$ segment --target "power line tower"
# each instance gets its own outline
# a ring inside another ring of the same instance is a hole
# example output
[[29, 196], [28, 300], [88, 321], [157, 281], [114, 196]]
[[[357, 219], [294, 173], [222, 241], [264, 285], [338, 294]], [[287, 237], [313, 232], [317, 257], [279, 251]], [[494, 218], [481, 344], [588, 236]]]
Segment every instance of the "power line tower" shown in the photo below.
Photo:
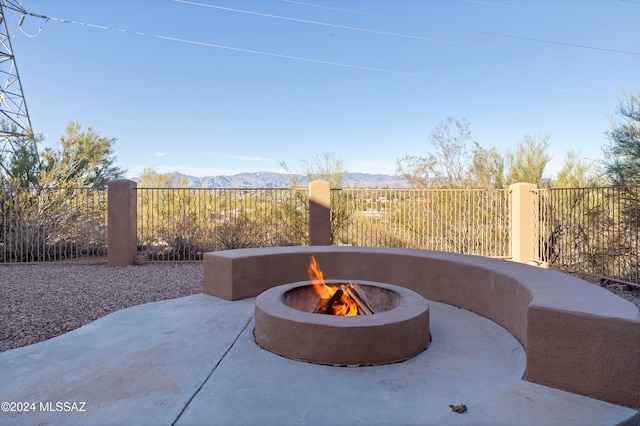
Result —
[[12, 47], [6, 20], [5, 9], [10, 9], [22, 14], [21, 21], [28, 13], [17, 0], [0, 0], [0, 119], [5, 125], [0, 126], [0, 167], [7, 152], [11, 154], [22, 147], [37, 156], [37, 147], [33, 136], [30, 119]]

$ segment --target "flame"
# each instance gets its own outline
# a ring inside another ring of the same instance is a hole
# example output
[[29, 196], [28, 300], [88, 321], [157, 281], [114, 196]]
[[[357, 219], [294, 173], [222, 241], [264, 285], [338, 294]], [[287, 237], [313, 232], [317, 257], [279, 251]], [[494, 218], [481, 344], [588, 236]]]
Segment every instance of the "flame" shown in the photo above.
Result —
[[[322, 300], [331, 299], [337, 290], [341, 289], [341, 286], [330, 286], [325, 283], [323, 273], [314, 255], [312, 256], [308, 271], [309, 278], [312, 282], [314, 290]], [[331, 314], [339, 316], [354, 316], [358, 315], [358, 307], [355, 301], [344, 292], [341, 297], [333, 304]], [[349, 286], [354, 286], [350, 282]]]

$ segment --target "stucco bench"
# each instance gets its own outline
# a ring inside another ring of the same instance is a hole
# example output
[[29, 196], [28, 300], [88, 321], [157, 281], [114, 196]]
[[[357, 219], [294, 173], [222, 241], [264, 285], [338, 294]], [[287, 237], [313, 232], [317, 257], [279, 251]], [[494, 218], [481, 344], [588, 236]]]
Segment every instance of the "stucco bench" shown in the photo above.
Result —
[[244, 249], [206, 253], [204, 257], [204, 275], [203, 292], [229, 301], [253, 297], [274, 286], [308, 279], [307, 270], [311, 255], [316, 255], [326, 278], [377, 281], [409, 288], [431, 300], [457, 306], [488, 318], [506, 328], [522, 343], [526, 351], [526, 380], [611, 402], [640, 409], [640, 312], [635, 305], [599, 287], [565, 274], [518, 263], [481, 257], [422, 250], [325, 246]]

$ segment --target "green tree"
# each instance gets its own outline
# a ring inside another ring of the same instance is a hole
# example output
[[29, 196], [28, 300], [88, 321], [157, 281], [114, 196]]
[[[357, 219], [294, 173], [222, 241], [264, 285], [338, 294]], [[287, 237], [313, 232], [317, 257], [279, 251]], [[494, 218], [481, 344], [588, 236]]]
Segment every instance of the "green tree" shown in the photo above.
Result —
[[600, 167], [595, 162], [588, 162], [580, 158], [578, 151], [572, 149], [566, 152], [563, 165], [559, 171], [555, 180], [552, 185], [557, 188], [581, 188], [598, 186], [605, 184]]
[[41, 176], [41, 185], [46, 186], [88, 186], [96, 188], [104, 188], [110, 179], [116, 179], [124, 176], [125, 171], [115, 165], [115, 157], [112, 149], [116, 139], [101, 136], [90, 127], [85, 132], [78, 123], [72, 122], [67, 126], [65, 134], [60, 138], [60, 146], [56, 148], [50, 148], [45, 150], [42, 155], [43, 163], [43, 172]]
[[547, 151], [550, 137], [550, 133], [543, 133], [537, 137], [527, 134], [524, 137], [513, 150], [509, 150], [506, 154], [507, 171], [507, 178], [508, 184], [523, 182], [533, 183], [539, 186], [544, 186], [544, 170], [551, 158]]
[[605, 158], [605, 172], [614, 185], [625, 186], [631, 186], [640, 185], [640, 93], [634, 94], [624, 92], [625, 99], [621, 102], [616, 112], [620, 117], [618, 121], [612, 120], [612, 129], [605, 134], [611, 143], [604, 148]]
[[37, 153], [25, 145], [19, 145], [14, 151], [8, 163], [8, 169], [6, 169], [6, 182], [12, 185], [22, 187], [30, 187], [39, 185], [40, 168], [41, 166], [40, 159]]
[[0, 240], [12, 242], [5, 249], [8, 257], [19, 261], [54, 260], [104, 252], [106, 240], [106, 204], [101, 196], [109, 179], [120, 177], [124, 171], [113, 165], [112, 147], [114, 140], [101, 137], [90, 129], [84, 133], [78, 124], [71, 123], [61, 141], [60, 148], [45, 150], [40, 157], [33, 147], [43, 139], [28, 134], [23, 141], [14, 140], [11, 151], [3, 150], [7, 157], [2, 159], [2, 183], [13, 185], [1, 199], [0, 216]]
[[0, 132], [3, 136], [4, 140], [0, 142], [2, 145], [0, 152], [0, 184], [7, 184], [22, 187], [37, 186], [39, 182], [39, 178], [41, 166], [40, 157], [37, 151], [34, 147], [43, 140], [43, 136], [34, 134], [20, 135], [16, 125], [3, 120], [0, 124]]
[[483, 148], [476, 142], [474, 142], [473, 156], [470, 174], [470, 179], [476, 187], [485, 189], [492, 188], [499, 189], [505, 187], [505, 158], [496, 148], [487, 149]]
[[174, 175], [170, 173], [165, 173], [163, 174], [157, 173], [153, 167], [145, 167], [137, 180], [137, 186], [141, 188], [187, 188], [191, 186], [186, 179], [182, 177], [175, 179]]
[[[163, 258], [173, 260], [189, 258], [192, 253], [200, 252], [201, 242], [201, 234], [199, 218], [201, 213], [200, 209], [206, 209], [205, 204], [200, 202], [203, 195], [202, 191], [188, 190], [190, 184], [183, 178], [177, 179], [170, 173], [159, 174], [151, 167], [147, 167], [141, 173], [137, 182], [138, 192], [138, 239], [144, 252], [153, 259]], [[178, 191], [174, 189], [183, 189]], [[209, 225], [208, 221], [205, 226]]]
[[[311, 160], [299, 160], [297, 168], [293, 169], [283, 161], [278, 164], [289, 174], [291, 188], [300, 188], [303, 184], [302, 180], [306, 179], [307, 184], [314, 180], [321, 180], [329, 182], [331, 190], [338, 190], [343, 187], [344, 179], [348, 172], [342, 159], [332, 153], [324, 151], [313, 156]], [[342, 196], [341, 191], [332, 191], [331, 195], [330, 240], [331, 244], [338, 243], [340, 229], [346, 229], [352, 219], [353, 213], [353, 208], [349, 206], [346, 199]], [[292, 202], [291, 206], [304, 206], [304, 213], [289, 209], [287, 222], [291, 224], [292, 233], [296, 235], [307, 235], [306, 229], [309, 223], [305, 221], [308, 216], [308, 200], [303, 200], [299, 193], [296, 200]]]

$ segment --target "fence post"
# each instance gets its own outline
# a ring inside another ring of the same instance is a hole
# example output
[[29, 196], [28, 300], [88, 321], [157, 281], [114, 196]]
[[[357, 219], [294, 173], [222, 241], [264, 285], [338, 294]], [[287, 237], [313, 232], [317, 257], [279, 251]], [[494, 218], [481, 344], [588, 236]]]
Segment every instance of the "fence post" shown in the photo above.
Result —
[[524, 263], [530, 263], [535, 257], [533, 251], [534, 244], [533, 239], [535, 235], [534, 231], [533, 190], [537, 189], [537, 185], [529, 183], [517, 183], [509, 186], [511, 193], [511, 215], [510, 226], [511, 256], [513, 261]]
[[331, 215], [330, 190], [330, 186], [329, 182], [316, 180], [309, 183], [309, 246], [320, 245], [330, 245], [330, 219]]
[[137, 196], [136, 191], [137, 185], [135, 181], [125, 179], [113, 180], [108, 183], [108, 233], [107, 266], [127, 266], [136, 263], [137, 257]]

